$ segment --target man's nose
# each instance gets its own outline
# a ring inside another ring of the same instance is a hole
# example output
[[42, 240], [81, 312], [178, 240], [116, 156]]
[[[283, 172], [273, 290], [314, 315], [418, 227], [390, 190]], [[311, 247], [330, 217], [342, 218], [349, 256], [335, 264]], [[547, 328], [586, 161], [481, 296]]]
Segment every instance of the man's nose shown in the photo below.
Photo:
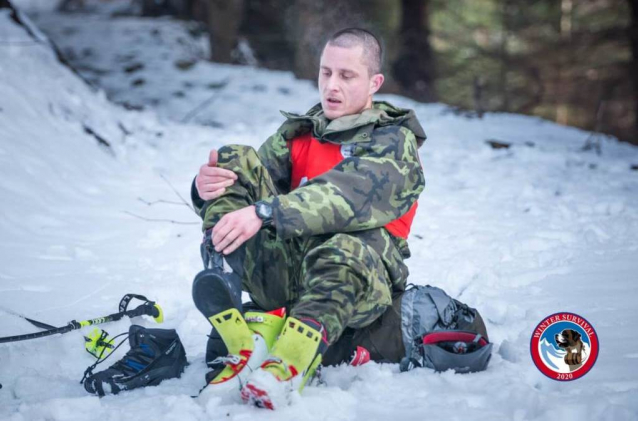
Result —
[[326, 82], [326, 89], [329, 91], [337, 91], [339, 88], [338, 80], [336, 76], [334, 74], [330, 76]]

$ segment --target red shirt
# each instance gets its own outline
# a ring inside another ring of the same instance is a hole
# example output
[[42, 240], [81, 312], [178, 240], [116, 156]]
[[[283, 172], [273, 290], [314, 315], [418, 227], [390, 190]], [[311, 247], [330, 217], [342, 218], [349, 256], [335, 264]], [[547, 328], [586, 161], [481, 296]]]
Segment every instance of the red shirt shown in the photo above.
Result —
[[[292, 178], [291, 189], [295, 189], [307, 181], [324, 173], [330, 170], [344, 159], [342, 152], [342, 146], [326, 142], [322, 144], [308, 132], [288, 142], [288, 146], [291, 151], [292, 173]], [[399, 218], [385, 225], [386, 229], [395, 236], [407, 239], [418, 205], [416, 201], [405, 214]]]

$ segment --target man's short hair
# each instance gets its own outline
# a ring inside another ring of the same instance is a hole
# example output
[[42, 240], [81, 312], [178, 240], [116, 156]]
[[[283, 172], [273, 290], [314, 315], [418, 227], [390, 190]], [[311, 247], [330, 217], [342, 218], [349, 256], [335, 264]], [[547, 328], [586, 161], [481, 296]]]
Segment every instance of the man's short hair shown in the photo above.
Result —
[[381, 44], [376, 36], [369, 31], [359, 28], [347, 28], [339, 31], [332, 35], [326, 44], [346, 48], [351, 48], [360, 45], [363, 49], [363, 56], [370, 75], [376, 74], [381, 72], [383, 53]]

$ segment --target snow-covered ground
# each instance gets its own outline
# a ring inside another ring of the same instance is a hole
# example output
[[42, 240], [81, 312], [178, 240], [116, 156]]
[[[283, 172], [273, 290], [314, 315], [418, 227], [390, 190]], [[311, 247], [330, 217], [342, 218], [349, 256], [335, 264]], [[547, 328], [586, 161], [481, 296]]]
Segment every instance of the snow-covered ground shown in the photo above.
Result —
[[[638, 419], [638, 349], [636, 304], [638, 297], [638, 176], [638, 148], [604, 138], [601, 155], [580, 150], [590, 133], [519, 115], [491, 114], [482, 119], [469, 119], [450, 113], [444, 105], [423, 105], [397, 96], [380, 97], [416, 110], [429, 138], [421, 150], [427, 181], [411, 236], [410, 282], [435, 285], [482, 311], [496, 349], [487, 372], [465, 375], [418, 370], [400, 374], [396, 364], [324, 369], [327, 387], [311, 387], [290, 407], [274, 413], [241, 405], [226, 405], [213, 401], [204, 407], [191, 397], [203, 385], [204, 353], [208, 324], [191, 304], [191, 280], [199, 270], [199, 220], [171, 188], [188, 200], [190, 182], [211, 148], [232, 142], [258, 146], [282, 121], [278, 109], [302, 112], [318, 100], [314, 85], [285, 73], [203, 62], [207, 43], [188, 24], [167, 19], [111, 18], [104, 12], [122, 6], [115, 3], [100, 4], [93, 14], [56, 15], [49, 0], [14, 0], [100, 90], [95, 92], [56, 60], [46, 41], [36, 42], [0, 8], [0, 337], [38, 330], [12, 313], [19, 313], [54, 325], [115, 312], [119, 298], [128, 291], [143, 294], [163, 305], [167, 328], [177, 328], [191, 363], [181, 379], [101, 399], [87, 395], [79, 381], [85, 368], [94, 361], [84, 350], [81, 332], [0, 346], [0, 419], [18, 420], [225, 419], [328, 420], [513, 419], [621, 420]], [[528, 348], [532, 331], [541, 318], [561, 310], [581, 314], [595, 327], [602, 348], [594, 369], [580, 380], [560, 383], [547, 378], [533, 366]], [[104, 326], [112, 335], [127, 330], [130, 320]], [[484, 142], [491, 139], [513, 144], [509, 149], [494, 150]], [[110, 147], [101, 146], [94, 135], [109, 142]], [[154, 322], [135, 320], [151, 327]]]

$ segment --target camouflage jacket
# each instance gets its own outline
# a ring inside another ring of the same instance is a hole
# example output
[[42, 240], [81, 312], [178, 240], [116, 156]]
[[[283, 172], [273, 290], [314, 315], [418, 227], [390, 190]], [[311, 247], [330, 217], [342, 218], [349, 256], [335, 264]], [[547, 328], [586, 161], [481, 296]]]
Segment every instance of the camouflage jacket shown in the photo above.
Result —
[[[331, 121], [325, 118], [319, 103], [303, 115], [283, 113], [287, 120], [259, 149], [258, 154], [261, 162], [268, 171], [277, 190], [276, 195], [265, 200], [273, 206], [274, 225], [280, 238], [307, 237], [348, 231], [372, 247], [381, 257], [388, 271], [395, 293], [404, 290], [409, 272], [403, 260], [411, 255], [406, 240], [391, 235], [382, 227], [406, 213], [415, 202], [426, 185], [417, 150], [425, 140], [426, 136], [413, 111], [395, 107], [385, 102], [373, 102], [373, 108], [356, 115], [345, 116]], [[319, 141], [349, 146], [351, 154], [330, 170], [291, 191], [292, 175], [291, 153], [288, 142], [309, 131]], [[198, 195], [194, 179], [191, 191], [192, 202], [204, 220], [204, 229], [212, 215], [208, 215], [210, 209]]]
[[[342, 232], [356, 232], [383, 255], [395, 253], [388, 250], [373, 228], [381, 227], [405, 214], [415, 202], [424, 188], [425, 182], [417, 150], [425, 140], [426, 136], [413, 111], [396, 107], [386, 102], [374, 102], [373, 107], [359, 114], [346, 116], [330, 121], [325, 117], [319, 103], [303, 115], [281, 112], [287, 119], [282, 125], [257, 151], [261, 161], [268, 171], [277, 190], [277, 195], [265, 200], [273, 205], [273, 219], [278, 235], [285, 239], [300, 236], [309, 236]], [[292, 164], [288, 142], [309, 131], [320, 141], [350, 146], [351, 155], [327, 172], [310, 180], [303, 185], [291, 191]], [[404, 239], [393, 237], [399, 255], [393, 259], [395, 266], [410, 255], [407, 243]], [[205, 221], [209, 219], [204, 201], [198, 195], [193, 181], [191, 194], [195, 207]], [[405, 279], [407, 269], [400, 269], [393, 277]]]
[[[319, 103], [304, 115], [282, 113], [287, 119], [275, 134], [270, 137], [260, 148], [258, 152], [262, 162], [272, 177], [279, 194], [265, 201], [272, 204], [274, 225], [279, 235], [283, 238], [331, 233], [360, 231], [383, 226], [405, 214], [415, 202], [426, 185], [417, 150], [425, 140], [426, 136], [413, 111], [395, 107], [386, 102], [374, 102], [373, 107], [359, 114], [346, 116], [331, 121], [326, 119]], [[310, 131], [317, 140], [350, 146], [352, 153], [332, 169], [291, 191], [291, 166], [290, 151], [286, 142]]]

